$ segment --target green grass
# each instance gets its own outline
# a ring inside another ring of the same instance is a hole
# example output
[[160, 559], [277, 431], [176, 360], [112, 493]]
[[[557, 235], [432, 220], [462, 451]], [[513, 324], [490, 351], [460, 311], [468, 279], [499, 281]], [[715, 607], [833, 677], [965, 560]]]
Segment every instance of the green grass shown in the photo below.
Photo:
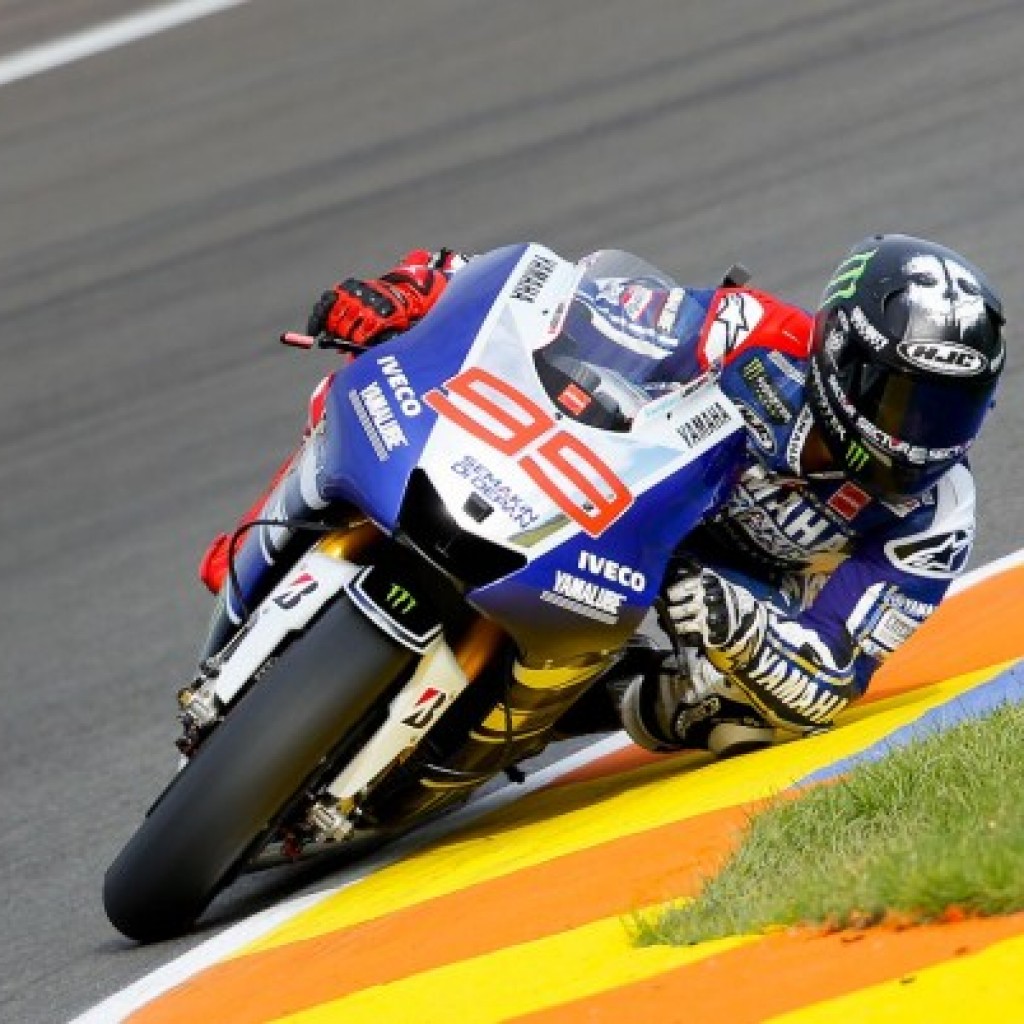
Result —
[[966, 722], [895, 751], [876, 762], [859, 766], [837, 782], [814, 787], [795, 800], [778, 800], [751, 819], [740, 846], [718, 875], [706, 881], [695, 901], [634, 920], [635, 937], [639, 944], [691, 944], [709, 939], [805, 923], [845, 928], [878, 922], [888, 915], [922, 921], [939, 918], [952, 907], [967, 914], [992, 915], [1024, 909], [1024, 705], [1008, 704], [981, 720]]

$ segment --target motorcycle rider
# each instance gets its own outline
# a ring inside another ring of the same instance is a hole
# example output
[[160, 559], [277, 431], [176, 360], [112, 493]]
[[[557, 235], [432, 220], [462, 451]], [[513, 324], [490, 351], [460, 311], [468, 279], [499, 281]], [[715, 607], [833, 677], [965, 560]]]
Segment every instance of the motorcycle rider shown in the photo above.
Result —
[[[1005, 360], [1002, 301], [980, 270], [949, 248], [906, 235], [875, 235], [855, 244], [828, 281], [816, 315], [731, 279], [718, 288], [663, 288], [643, 280], [605, 279], [580, 296], [608, 336], [650, 358], [650, 382], [684, 382], [712, 369], [748, 425], [747, 458], [729, 494], [685, 543], [662, 588], [672, 629], [672, 651], [638, 636], [615, 668], [559, 724], [563, 733], [623, 727], [637, 744], [656, 751], [699, 748], [724, 756], [770, 743], [778, 730], [806, 735], [827, 728], [846, 705], [864, 692], [875, 669], [931, 615], [967, 562], [974, 533], [975, 490], [966, 457], [990, 406]], [[377, 280], [346, 279], [323, 294], [310, 315], [308, 330], [367, 346], [414, 325], [431, 310], [466, 259], [448, 250], [417, 250]], [[219, 591], [226, 571], [227, 537], [219, 537], [205, 557], [200, 574], [211, 590]], [[314, 396], [309, 428], [316, 426], [328, 380]], [[261, 498], [246, 518], [273, 504]]]

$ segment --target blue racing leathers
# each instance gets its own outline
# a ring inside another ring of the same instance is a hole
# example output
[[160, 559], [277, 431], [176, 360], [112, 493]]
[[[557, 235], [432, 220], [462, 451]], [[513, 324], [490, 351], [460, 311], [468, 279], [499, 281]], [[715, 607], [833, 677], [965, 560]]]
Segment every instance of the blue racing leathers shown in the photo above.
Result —
[[572, 337], [596, 364], [614, 359], [610, 345], [629, 349], [634, 380], [641, 360], [643, 385], [651, 391], [711, 370], [748, 423], [747, 458], [733, 488], [680, 552], [752, 592], [764, 605], [765, 613], [751, 643], [730, 657], [709, 652], [708, 659], [744, 692], [772, 725], [805, 733], [828, 726], [846, 705], [864, 692], [876, 667], [909, 638], [938, 605], [951, 582], [966, 566], [974, 533], [975, 486], [967, 464], [957, 464], [925, 495], [895, 504], [876, 499], [841, 473], [807, 474], [802, 465], [804, 447], [814, 422], [805, 395], [813, 319], [804, 311], [757, 290], [742, 287], [665, 289], [645, 280], [585, 279], [564, 330]]

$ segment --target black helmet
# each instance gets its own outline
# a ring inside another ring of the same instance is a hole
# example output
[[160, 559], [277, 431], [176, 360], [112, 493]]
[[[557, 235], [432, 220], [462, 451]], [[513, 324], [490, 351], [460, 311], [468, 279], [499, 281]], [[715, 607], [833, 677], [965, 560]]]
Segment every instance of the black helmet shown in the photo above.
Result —
[[877, 235], [859, 242], [839, 265], [824, 292], [815, 321], [813, 350], [808, 378], [808, 400], [832, 456], [849, 476], [877, 497], [896, 500], [922, 494], [968, 451], [991, 403], [1006, 356], [1000, 329], [1004, 321], [1001, 300], [981, 272], [958, 254], [940, 245], [903, 235]]

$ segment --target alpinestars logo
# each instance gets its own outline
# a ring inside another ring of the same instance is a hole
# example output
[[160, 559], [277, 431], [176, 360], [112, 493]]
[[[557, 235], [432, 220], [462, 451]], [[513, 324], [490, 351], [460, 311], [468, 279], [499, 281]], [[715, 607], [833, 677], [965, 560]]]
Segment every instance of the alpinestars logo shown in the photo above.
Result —
[[704, 341], [702, 354], [708, 364], [715, 363], [740, 347], [762, 319], [764, 311], [760, 302], [751, 295], [740, 292], [727, 292], [721, 299], [708, 328], [707, 335]]
[[967, 564], [973, 540], [973, 530], [959, 529], [937, 536], [890, 542], [885, 546], [886, 553], [898, 567], [912, 574], [934, 578], [949, 578], [958, 575]]

